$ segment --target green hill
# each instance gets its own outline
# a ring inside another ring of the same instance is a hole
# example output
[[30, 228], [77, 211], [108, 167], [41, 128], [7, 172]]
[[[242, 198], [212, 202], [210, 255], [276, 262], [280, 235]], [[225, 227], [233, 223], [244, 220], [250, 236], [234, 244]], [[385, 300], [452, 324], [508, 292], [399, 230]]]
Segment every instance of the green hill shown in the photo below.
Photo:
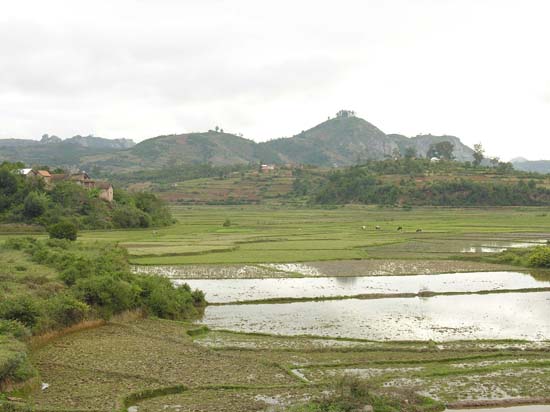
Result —
[[328, 120], [316, 126], [293, 137], [273, 140], [269, 142], [260, 144], [273, 149], [278, 153], [282, 162], [287, 163], [312, 164], [323, 166], [342, 166], [351, 165], [369, 159], [380, 159], [392, 153], [398, 146], [391, 139], [375, 126], [360, 118], [352, 116], [350, 117], [339, 117]]
[[454, 147], [453, 156], [460, 161], [472, 160], [473, 151], [454, 136], [419, 135], [411, 138], [394, 134], [387, 135], [377, 127], [349, 111], [340, 111], [337, 116], [289, 138], [281, 138], [261, 143], [228, 133], [213, 131], [160, 136], [146, 140], [134, 146], [132, 142], [124, 139], [110, 140], [101, 138], [76, 136], [63, 141], [55, 136], [43, 138], [40, 142], [9, 139], [0, 140], [0, 160], [22, 161], [28, 164], [43, 164], [79, 167], [88, 170], [111, 172], [125, 172], [143, 169], [161, 169], [174, 166], [197, 164], [211, 164], [217, 166], [264, 163], [287, 164], [306, 164], [324, 167], [334, 167], [349, 166], [371, 160], [379, 160], [405, 154], [410, 147], [420, 157], [424, 157], [432, 144], [449, 141]]
[[79, 167], [81, 164], [81, 159], [86, 156], [108, 153], [115, 151], [123, 150], [133, 146], [134, 142], [127, 139], [109, 139], [92, 136], [82, 136], [78, 135], [68, 139], [63, 140], [55, 136], [44, 135], [40, 141], [36, 140], [14, 139], [0, 139], [0, 161], [23, 162], [29, 165], [41, 165], [72, 166]]
[[83, 158], [82, 163], [88, 167], [96, 167], [113, 170], [154, 169], [191, 164], [201, 164], [228, 165], [258, 163], [262, 158], [266, 162], [274, 162], [278, 160], [278, 156], [269, 149], [258, 144], [253, 141], [228, 133], [211, 131], [204, 133], [195, 133], [161, 136], [146, 140], [128, 150]]

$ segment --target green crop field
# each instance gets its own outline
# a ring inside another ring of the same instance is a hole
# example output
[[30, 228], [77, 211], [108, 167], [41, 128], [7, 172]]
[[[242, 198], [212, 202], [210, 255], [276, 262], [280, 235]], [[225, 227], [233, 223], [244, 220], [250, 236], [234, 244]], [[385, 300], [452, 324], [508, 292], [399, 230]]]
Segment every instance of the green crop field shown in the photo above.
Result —
[[[550, 208], [490, 208], [478, 209], [416, 208], [411, 210], [360, 206], [350, 206], [331, 209], [290, 208], [289, 207], [249, 206], [180, 206], [172, 208], [178, 223], [167, 228], [140, 230], [92, 231], [82, 233], [81, 239], [85, 241], [104, 240], [115, 241], [128, 248], [132, 263], [146, 265], [302, 262], [307, 261], [381, 258], [408, 259], [418, 258], [443, 259], [459, 254], [465, 248], [481, 245], [485, 242], [500, 240], [541, 240], [550, 230]], [[230, 219], [230, 226], [223, 226], [225, 219]]]

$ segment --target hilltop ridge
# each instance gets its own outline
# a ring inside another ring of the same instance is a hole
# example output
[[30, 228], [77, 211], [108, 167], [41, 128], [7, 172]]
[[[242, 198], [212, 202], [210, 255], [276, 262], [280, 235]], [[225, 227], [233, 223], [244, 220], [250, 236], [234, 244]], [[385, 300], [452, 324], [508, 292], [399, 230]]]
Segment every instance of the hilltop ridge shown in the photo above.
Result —
[[357, 116], [352, 111], [342, 110], [336, 116], [291, 137], [280, 138], [260, 143], [237, 135], [215, 130], [159, 136], [148, 139], [136, 144], [127, 139], [110, 140], [91, 136], [77, 136], [64, 140], [46, 134], [41, 142], [12, 139], [0, 140], [0, 160], [22, 161], [28, 164], [53, 164], [63, 166], [76, 166], [88, 169], [95, 168], [111, 171], [122, 171], [144, 169], [158, 169], [178, 165], [206, 163], [214, 165], [228, 165], [257, 163], [292, 164], [307, 164], [326, 167], [338, 167], [354, 165], [369, 160], [380, 160], [385, 158], [405, 155], [411, 149], [417, 156], [424, 157], [432, 144], [449, 141], [454, 147], [453, 154], [456, 159], [462, 161], [472, 160], [473, 150], [462, 143], [458, 137], [448, 136], [419, 135], [411, 138], [397, 134], [387, 134], [371, 123]]

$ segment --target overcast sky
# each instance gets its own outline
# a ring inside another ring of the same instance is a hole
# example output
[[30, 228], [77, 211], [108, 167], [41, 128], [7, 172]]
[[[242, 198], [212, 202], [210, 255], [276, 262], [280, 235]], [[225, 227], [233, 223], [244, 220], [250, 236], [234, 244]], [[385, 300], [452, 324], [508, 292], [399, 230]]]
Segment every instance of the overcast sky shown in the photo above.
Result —
[[386, 132], [413, 135], [424, 133], [458, 135], [466, 144], [483, 143], [489, 154], [507, 159], [521, 155], [531, 159], [550, 158], [550, 0], [359, 0], [355, 1], [289, 0], [203, 0], [17, 1], [3, 2], [0, 17], [0, 138], [39, 138], [44, 132], [65, 138], [76, 134], [131, 138], [137, 141], [157, 135], [207, 130], [217, 125], [257, 141], [292, 135], [318, 124], [341, 108], [351, 109]]

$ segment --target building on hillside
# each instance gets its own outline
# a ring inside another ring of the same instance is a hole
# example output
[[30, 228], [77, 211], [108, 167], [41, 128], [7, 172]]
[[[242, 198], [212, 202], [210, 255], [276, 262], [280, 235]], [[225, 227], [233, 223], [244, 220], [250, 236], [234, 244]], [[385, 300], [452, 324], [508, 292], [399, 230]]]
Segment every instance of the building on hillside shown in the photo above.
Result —
[[51, 183], [51, 174], [46, 170], [40, 170], [36, 171], [38, 177], [43, 179], [47, 186], [48, 185]]
[[46, 185], [50, 185], [51, 183], [51, 175], [49, 171], [45, 170], [37, 170], [30, 168], [19, 169], [19, 174], [20, 174], [27, 177], [28, 178], [34, 178], [34, 177], [38, 178], [43, 179]]
[[114, 192], [113, 187], [110, 183], [106, 182], [97, 182], [96, 184], [96, 188], [99, 189], [99, 198], [109, 202], [109, 203], [113, 201], [114, 196]]
[[25, 168], [23, 169], [19, 169], [18, 173], [24, 176], [35, 175], [35, 171], [31, 168]]
[[275, 170], [275, 165], [271, 164], [262, 164], [260, 167], [260, 171], [263, 173], [267, 173]]

